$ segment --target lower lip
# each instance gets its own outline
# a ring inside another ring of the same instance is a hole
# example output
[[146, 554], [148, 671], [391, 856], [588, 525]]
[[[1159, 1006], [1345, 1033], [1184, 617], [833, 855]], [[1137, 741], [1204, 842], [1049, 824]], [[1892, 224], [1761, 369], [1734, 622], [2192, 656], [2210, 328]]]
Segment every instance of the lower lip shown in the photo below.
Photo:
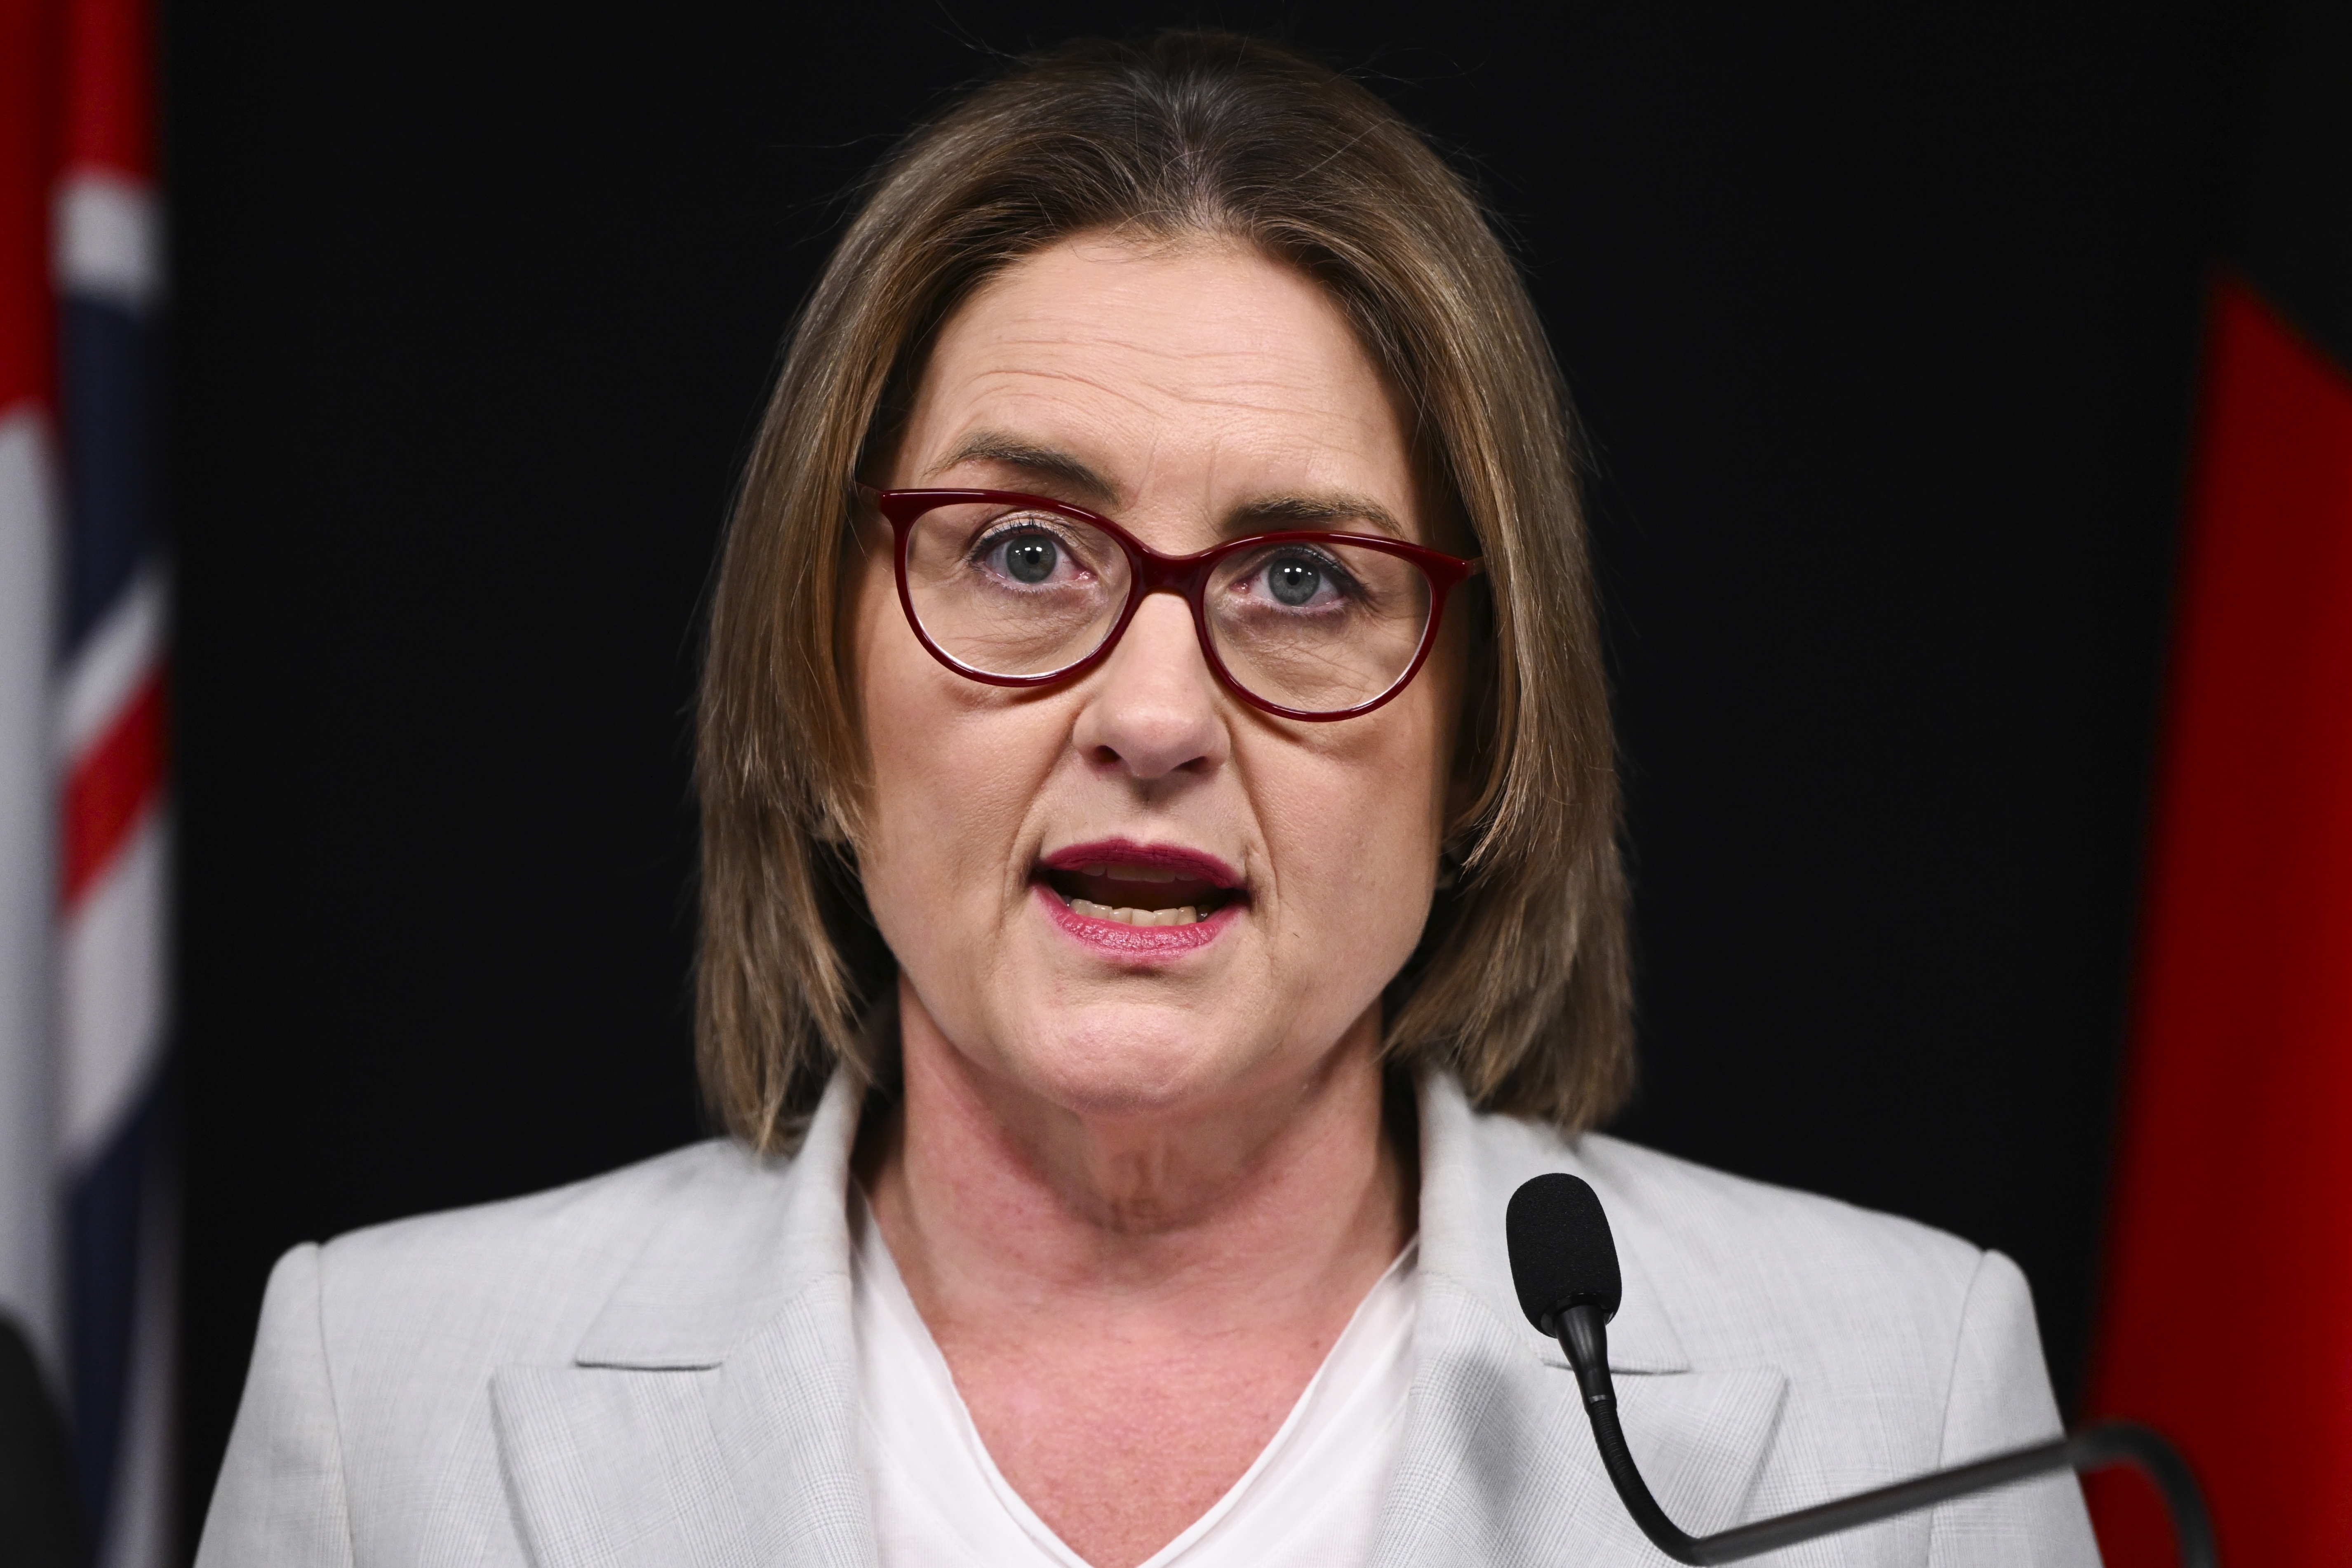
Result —
[[1107, 956], [1133, 961], [1171, 957], [1204, 947], [1217, 939], [1238, 918], [1244, 906], [1240, 900], [1227, 903], [1204, 919], [1180, 926], [1139, 926], [1083, 915], [1069, 907], [1051, 887], [1040, 881], [1033, 886], [1049, 918], [1065, 932]]

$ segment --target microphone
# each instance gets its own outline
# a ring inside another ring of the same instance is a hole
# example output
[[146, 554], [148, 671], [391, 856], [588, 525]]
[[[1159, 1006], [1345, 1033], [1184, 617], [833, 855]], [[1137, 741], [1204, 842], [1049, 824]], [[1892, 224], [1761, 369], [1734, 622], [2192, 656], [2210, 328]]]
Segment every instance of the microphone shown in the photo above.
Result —
[[2064, 1468], [2088, 1470], [2126, 1461], [2148, 1475], [2164, 1498], [2184, 1568], [2219, 1568], [2210, 1518], [2188, 1463], [2157, 1432], [2131, 1422], [2105, 1421], [2064, 1436], [1706, 1536], [1694, 1538], [1676, 1526], [1654, 1500], [1633, 1462], [1620, 1423], [1607, 1357], [1606, 1326], [1622, 1302], [1622, 1276], [1606, 1214], [1591, 1184], [1570, 1174], [1556, 1173], [1538, 1176], [1519, 1186], [1507, 1205], [1506, 1226], [1514, 1282], [1522, 1310], [1538, 1331], [1559, 1341], [1578, 1380], [1604, 1468], [1632, 1518], [1654, 1546], [1678, 1564], [1702, 1565], [1731, 1563]]

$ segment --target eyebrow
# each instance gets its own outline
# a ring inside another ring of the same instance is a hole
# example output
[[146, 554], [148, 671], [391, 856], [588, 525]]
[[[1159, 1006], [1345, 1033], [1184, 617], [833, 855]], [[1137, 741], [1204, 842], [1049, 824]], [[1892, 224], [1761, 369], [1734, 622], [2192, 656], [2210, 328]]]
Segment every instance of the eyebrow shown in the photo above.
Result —
[[932, 479], [969, 461], [984, 460], [1012, 468], [1043, 479], [1055, 482], [1108, 510], [1119, 500], [1117, 487], [1110, 480], [1071, 454], [998, 431], [983, 429], [971, 432], [928, 472]]
[[[1116, 510], [1120, 498], [1118, 488], [1104, 475], [1071, 454], [1001, 431], [982, 429], [969, 434], [927, 473], [933, 480], [968, 461], [987, 461], [1008, 467], [1071, 492], [1108, 511]], [[1411, 532], [1389, 508], [1363, 494], [1334, 491], [1309, 494], [1278, 493], [1254, 498], [1233, 509], [1220, 531], [1237, 535], [1255, 531], [1315, 528], [1348, 522], [1402, 540], [1411, 540]]]
[[1340, 491], [1309, 495], [1284, 494], [1255, 499], [1235, 509], [1231, 521], [1255, 529], [1314, 528], [1334, 523], [1355, 523], [1402, 540], [1410, 540], [1409, 531], [1388, 508], [1368, 497]]

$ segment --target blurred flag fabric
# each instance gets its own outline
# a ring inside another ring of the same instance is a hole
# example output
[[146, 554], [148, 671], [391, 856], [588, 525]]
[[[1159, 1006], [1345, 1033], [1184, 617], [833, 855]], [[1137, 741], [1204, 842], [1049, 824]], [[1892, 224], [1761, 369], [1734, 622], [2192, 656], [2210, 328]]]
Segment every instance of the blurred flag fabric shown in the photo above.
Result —
[[21, 1324], [68, 1403], [79, 1513], [100, 1565], [158, 1565], [173, 1554], [173, 1429], [177, 1270], [177, 1191], [168, 1096], [170, 872], [165, 665], [166, 564], [160, 545], [159, 326], [164, 276], [156, 175], [152, 18], [145, 0], [4, 0], [5, 212], [0, 221], [0, 1302]]
[[54, 1203], [54, 1064], [50, 1031], [56, 815], [47, 700], [53, 657], [58, 520], [55, 511], [53, 300], [49, 282], [49, 216], [54, 168], [54, 18], [47, 0], [0, 0], [0, 1305], [55, 1378], [62, 1362], [58, 1210]]
[[[2274, 13], [2263, 49], [2229, 267], [2213, 289], [2145, 908], [2138, 986], [2091, 1413], [2148, 1419], [2179, 1440], [2206, 1484], [2223, 1559], [2233, 1568], [2277, 1568], [2352, 1561], [2352, 6], [2336, 0], [2297, 0]], [[2092, 1493], [2111, 1568], [2153, 1568], [2174, 1561], [2160, 1511], [2134, 1481], [2101, 1477]]]

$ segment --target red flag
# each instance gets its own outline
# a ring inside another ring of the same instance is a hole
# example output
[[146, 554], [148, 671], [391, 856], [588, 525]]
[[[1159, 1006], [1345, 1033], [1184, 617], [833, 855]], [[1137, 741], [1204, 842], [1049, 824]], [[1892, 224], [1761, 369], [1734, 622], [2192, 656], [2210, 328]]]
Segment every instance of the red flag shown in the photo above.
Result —
[[[2200, 454], [2181, 590], [2174, 690], [2154, 846], [2131, 1092], [2126, 1109], [2095, 1408], [2151, 1421], [2178, 1439], [2206, 1483], [2224, 1557], [2235, 1568], [2338, 1562], [2352, 1551], [2352, 378], [2237, 281], [2216, 290]], [[2159, 1517], [2105, 1483], [2095, 1489], [2103, 1541], [2115, 1568], [2170, 1563]]]
[[[2231, 247], [2233, 270], [2214, 289], [2158, 802], [2102, 1330], [2091, 1397], [2093, 1413], [2144, 1418], [2174, 1436], [2205, 1481], [2223, 1559], [2233, 1568], [2288, 1568], [2352, 1560], [2352, 8], [2328, 0], [2291, 0], [2275, 14], [2249, 121], [2249, 162]], [[2103, 1545], [2113, 1568], [2151, 1568], [2174, 1562], [2160, 1513], [2134, 1482], [2103, 1476], [2092, 1489]]]

